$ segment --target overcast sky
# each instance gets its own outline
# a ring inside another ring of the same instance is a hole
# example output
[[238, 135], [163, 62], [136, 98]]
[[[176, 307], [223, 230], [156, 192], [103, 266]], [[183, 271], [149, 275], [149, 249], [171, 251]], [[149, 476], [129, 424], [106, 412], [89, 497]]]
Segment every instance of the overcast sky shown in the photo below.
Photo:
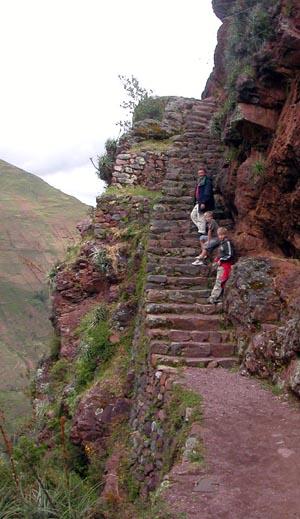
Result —
[[103, 188], [88, 158], [102, 153], [106, 138], [119, 135], [114, 123], [123, 117], [119, 106], [124, 96], [117, 74], [135, 75], [143, 87], [153, 90], [156, 95], [179, 95], [199, 98], [212, 67], [218, 21], [211, 8], [211, 0], [188, 0], [184, 2], [173, 0], [53, 0], [0, 0], [0, 15], [1, 19], [0, 46], [2, 78], [0, 88], [0, 158], [40, 176], [50, 184], [92, 205]]

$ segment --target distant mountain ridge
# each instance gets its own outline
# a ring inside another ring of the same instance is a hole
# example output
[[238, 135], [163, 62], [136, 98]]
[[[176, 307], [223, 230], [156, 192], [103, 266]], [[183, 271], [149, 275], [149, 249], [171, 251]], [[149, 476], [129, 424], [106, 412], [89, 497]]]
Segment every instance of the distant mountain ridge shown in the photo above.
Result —
[[24, 401], [23, 390], [26, 380], [26, 372], [35, 365], [36, 361], [47, 348], [52, 331], [48, 318], [49, 313], [48, 302], [48, 290], [45, 277], [55, 262], [64, 258], [67, 247], [75, 243], [77, 237], [76, 224], [87, 215], [88, 206], [76, 199], [52, 187], [40, 178], [0, 159], [0, 408], [4, 408], [9, 418], [23, 414]]

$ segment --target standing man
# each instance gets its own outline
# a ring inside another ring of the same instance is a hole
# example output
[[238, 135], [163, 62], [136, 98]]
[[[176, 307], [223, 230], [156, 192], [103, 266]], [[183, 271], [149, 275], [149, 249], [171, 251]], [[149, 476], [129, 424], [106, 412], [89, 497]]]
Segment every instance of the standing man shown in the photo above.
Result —
[[205, 234], [206, 228], [206, 224], [204, 214], [207, 211], [212, 211], [215, 206], [214, 201], [212, 180], [207, 175], [206, 169], [202, 165], [198, 171], [198, 178], [197, 183], [195, 188], [194, 199], [194, 207], [191, 213], [191, 219], [198, 229], [199, 234]]

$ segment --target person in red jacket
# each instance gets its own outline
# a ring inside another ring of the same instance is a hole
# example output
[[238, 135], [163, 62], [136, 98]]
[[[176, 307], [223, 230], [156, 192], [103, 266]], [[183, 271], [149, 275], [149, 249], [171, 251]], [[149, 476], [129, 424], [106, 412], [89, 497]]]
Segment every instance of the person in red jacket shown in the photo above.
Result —
[[194, 193], [194, 207], [191, 213], [191, 219], [198, 229], [199, 234], [205, 234], [205, 229], [206, 223], [204, 217], [204, 213], [207, 211], [212, 211], [215, 206], [214, 200], [212, 179], [208, 176], [205, 167], [201, 166], [198, 171], [198, 178]]
[[213, 304], [219, 302], [223, 293], [224, 288], [225, 284], [230, 276], [232, 266], [234, 257], [234, 253], [232, 244], [228, 238], [227, 229], [224, 227], [219, 227], [217, 233], [220, 241], [219, 250], [219, 254], [215, 261], [216, 261], [218, 265], [216, 279], [215, 284], [212, 290], [211, 294], [209, 298], [209, 303]]

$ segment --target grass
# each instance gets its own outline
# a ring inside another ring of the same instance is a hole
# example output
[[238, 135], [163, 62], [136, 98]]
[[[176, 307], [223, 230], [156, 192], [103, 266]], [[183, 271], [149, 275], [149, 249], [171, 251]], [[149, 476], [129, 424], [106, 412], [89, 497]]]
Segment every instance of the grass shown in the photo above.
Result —
[[259, 378], [257, 378], [263, 388], [272, 392], [274, 396], [280, 396], [286, 393], [286, 391], [284, 387], [277, 384], [273, 384], [271, 381], [267, 380], [263, 380]]
[[255, 178], [259, 178], [263, 176], [266, 170], [266, 166], [264, 161], [262, 160], [257, 160], [251, 167], [251, 171], [254, 177]]
[[128, 153], [136, 153], [140, 152], [147, 151], [158, 153], [158, 152], [162, 153], [168, 151], [172, 145], [173, 143], [172, 139], [160, 139], [162, 140], [154, 139], [148, 139], [134, 145], [128, 150]]
[[[0, 242], [1, 251], [0, 262], [1, 275], [0, 288], [1, 297], [0, 312], [1, 329], [0, 334], [0, 389], [7, 393], [7, 402], [2, 402], [11, 423], [28, 413], [27, 399], [22, 397], [22, 390], [27, 384], [27, 373], [29, 366], [33, 367], [41, 355], [47, 351], [49, 339], [52, 333], [52, 328], [48, 320], [49, 312], [46, 282], [46, 276], [52, 265], [65, 255], [67, 246], [72, 244], [77, 233], [76, 228], [77, 222], [86, 216], [88, 206], [52, 187], [38, 177], [0, 160], [0, 181], [1, 185], [0, 200], [1, 209]], [[18, 403], [15, 412], [11, 406], [16, 386], [19, 390]], [[13, 391], [10, 398], [8, 391]], [[21, 399], [24, 406], [22, 411]]]
[[[166, 434], [170, 441], [169, 446], [165, 453], [162, 471], [163, 474], [168, 473], [180, 454], [181, 454], [192, 423], [197, 422], [201, 422], [202, 418], [202, 399], [200, 395], [184, 388], [181, 385], [177, 384], [172, 388], [170, 400], [166, 408], [167, 418], [167, 429]], [[185, 419], [187, 407], [191, 410], [188, 422]]]

